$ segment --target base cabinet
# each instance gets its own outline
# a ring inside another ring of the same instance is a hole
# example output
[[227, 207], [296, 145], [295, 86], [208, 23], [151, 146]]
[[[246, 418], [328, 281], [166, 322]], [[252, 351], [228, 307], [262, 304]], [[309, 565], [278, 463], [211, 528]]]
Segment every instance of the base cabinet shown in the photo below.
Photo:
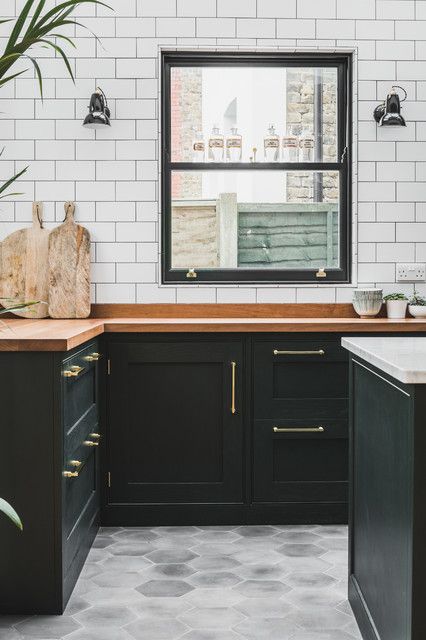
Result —
[[110, 480], [108, 504], [124, 504], [242, 503], [243, 497], [243, 348], [241, 342], [161, 340], [151, 340], [144, 342], [122, 342], [111, 344], [109, 353], [111, 368], [108, 397], [109, 407], [108, 469]]

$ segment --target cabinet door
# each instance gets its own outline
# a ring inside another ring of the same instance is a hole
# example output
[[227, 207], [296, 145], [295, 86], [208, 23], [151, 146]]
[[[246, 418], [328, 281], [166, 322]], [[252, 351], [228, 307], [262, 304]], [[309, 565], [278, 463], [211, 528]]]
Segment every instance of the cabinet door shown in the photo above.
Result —
[[242, 345], [238, 342], [164, 342], [113, 343], [110, 350], [111, 374], [109, 378], [110, 402], [109, 454], [111, 478], [109, 503], [151, 503], [240, 502], [242, 498]]
[[290, 420], [256, 420], [254, 424], [254, 500], [258, 502], [347, 502], [348, 453], [347, 424], [346, 420], [330, 419], [317, 422], [301, 418]]

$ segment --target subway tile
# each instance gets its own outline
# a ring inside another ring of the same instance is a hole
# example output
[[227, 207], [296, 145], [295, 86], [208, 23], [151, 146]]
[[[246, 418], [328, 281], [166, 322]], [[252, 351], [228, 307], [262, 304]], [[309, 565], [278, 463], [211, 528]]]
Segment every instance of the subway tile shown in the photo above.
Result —
[[277, 2], [277, 0], [257, 0], [257, 13], [258, 17], [283, 18], [296, 18], [296, 0], [288, 0]]
[[145, 17], [143, 18], [125, 17], [116, 19], [116, 32], [111, 36], [119, 37], [154, 38], [156, 35], [156, 26], [154, 17], [149, 18]]
[[426, 182], [401, 182], [397, 184], [397, 201], [407, 202], [418, 201], [426, 201]]
[[115, 263], [92, 263], [90, 269], [91, 277], [91, 281], [96, 284], [97, 283], [111, 283], [115, 282]]
[[358, 281], [361, 283], [368, 282], [395, 282], [395, 263], [360, 263], [358, 266]]
[[96, 163], [96, 180], [109, 180], [113, 181], [115, 180], [119, 181], [124, 180], [134, 180], [136, 175], [135, 161], [108, 161], [98, 160]]
[[256, 0], [217, 0], [217, 17], [256, 17]]
[[177, 15], [185, 17], [202, 17], [216, 16], [216, 0], [203, 0], [201, 3], [200, 0], [177, 0]]
[[70, 200], [75, 201], [75, 186], [74, 182], [53, 180], [51, 181], [38, 181], [35, 185], [35, 199], [41, 201], [59, 201], [64, 202]]
[[237, 19], [237, 37], [250, 38], [266, 38], [275, 36], [275, 20], [271, 19], [257, 19]]
[[388, 19], [396, 20], [400, 19], [405, 20], [415, 18], [415, 4], [414, 0], [377, 0], [376, 7], [376, 17], [378, 20], [385, 19], [390, 20]]
[[119, 222], [135, 221], [135, 202], [122, 202], [118, 201], [116, 202], [103, 202], [96, 205], [96, 220], [98, 221]]
[[378, 40], [376, 44], [376, 58], [379, 60], [413, 60], [415, 56], [415, 43], [412, 41], [402, 41], [388, 40], [382, 41]]
[[56, 160], [74, 160], [75, 146], [74, 141], [46, 140], [35, 141], [35, 155], [36, 159], [44, 159], [49, 160], [53, 158]]
[[236, 287], [217, 287], [217, 303], [256, 303], [256, 288]]
[[396, 242], [416, 242], [421, 239], [426, 237], [426, 222], [412, 222], [410, 223], [396, 223]]
[[96, 284], [96, 303], [119, 303], [123, 304], [128, 303], [136, 303], [136, 295], [135, 284]]
[[[91, 237], [91, 242], [109, 242], [115, 240], [115, 225], [112, 223], [108, 223], [92, 221], [86, 221], [85, 225], [89, 232]], [[78, 184], [77, 186], [77, 192], [78, 190]]]
[[392, 81], [395, 79], [396, 71], [396, 63], [392, 61], [359, 61], [358, 66], [359, 80], [388, 80]]
[[196, 23], [196, 32], [197, 37], [236, 37], [236, 20], [233, 18], [197, 18]]
[[134, 262], [136, 258], [136, 245], [132, 242], [111, 242], [107, 243], [96, 243], [96, 258], [97, 262]]
[[116, 191], [117, 199], [124, 201], [156, 201], [156, 182], [150, 181], [137, 181], [133, 180], [129, 181], [117, 182], [116, 187]]
[[176, 0], [144, 0], [141, 2], [137, 2], [137, 15], [140, 16], [147, 17], [172, 16], [176, 16]]
[[115, 158], [115, 147], [116, 143], [114, 141], [100, 140], [92, 140], [88, 141], [76, 141], [76, 159], [81, 160], [111, 160]]
[[91, 161], [82, 161], [56, 161], [56, 178], [60, 180], [88, 180], [92, 181], [95, 180], [95, 162]]
[[156, 29], [156, 35], [159, 37], [193, 37], [196, 35], [195, 30], [195, 18], [157, 18], [156, 21], [157, 26]]
[[296, 303], [296, 287], [258, 287], [256, 291], [256, 303]]
[[341, 18], [360, 19], [375, 19], [375, 2], [371, 0], [358, 0], [354, 2], [346, 0], [337, 0], [337, 17]]
[[76, 183], [76, 197], [78, 200], [97, 201], [95, 202], [104, 201], [113, 201], [115, 198], [115, 184], [111, 182], [104, 182], [98, 181], [96, 182], [80, 182]]
[[312, 287], [303, 287], [296, 289], [296, 295], [298, 303], [305, 303], [309, 302], [314, 303], [334, 303], [336, 294], [334, 288]]
[[421, 161], [425, 159], [426, 155], [426, 142], [396, 142], [396, 152], [397, 160], [409, 160], [413, 161], [417, 160]]
[[342, 39], [350, 39], [355, 38], [355, 20], [317, 20], [317, 38], [336, 38], [337, 36]]
[[156, 263], [159, 259], [159, 245], [155, 242], [144, 242], [137, 244], [137, 254], [136, 258], [137, 262], [146, 262], [144, 263], [152, 262]]
[[378, 202], [376, 206], [377, 210], [377, 222], [410, 222], [415, 220], [415, 208], [414, 203], [388, 202]]
[[412, 21], [408, 20], [401, 20], [395, 22], [395, 35], [396, 39], [403, 40], [421, 40], [425, 38], [426, 28], [426, 20], [417, 19]]
[[133, 264], [129, 263], [119, 264], [117, 266], [117, 282], [152, 283], [156, 282], [156, 271], [157, 265], [153, 263], [135, 263]]
[[370, 222], [372, 223], [363, 222], [358, 224], [358, 242], [395, 242], [395, 224], [382, 222]]
[[332, 18], [336, 17], [336, 4], [335, 0], [297, 0], [297, 18]]
[[118, 222], [116, 226], [116, 238], [118, 242], [135, 242], [156, 241], [156, 224], [149, 222], [140, 222], [124, 223]]
[[424, 79], [426, 72], [426, 61], [402, 61], [397, 63], [397, 79], [403, 78], [407, 80], [411, 80]]
[[[37, 140], [48, 139], [55, 139], [55, 120], [49, 120], [39, 121], [31, 120], [16, 120], [15, 125], [16, 139], [26, 139], [28, 140], [33, 139]], [[6, 136], [2, 132], [1, 137], [3, 138]], [[7, 128], [11, 129], [9, 123]], [[13, 138], [13, 128], [11, 131]], [[0, 126], [2, 124], [0, 120]]]
[[137, 79], [144, 78], [154, 78], [156, 75], [156, 59], [119, 59], [116, 61], [116, 65], [117, 73], [116, 71], [117, 78], [133, 78]]
[[303, 19], [287, 19], [289, 20], [277, 19], [277, 37], [282, 38], [315, 38], [315, 20]]
[[140, 99], [136, 100], [116, 100], [116, 115], [117, 119], [123, 119], [127, 118], [138, 119], [148, 119], [156, 117], [157, 109], [157, 101], [153, 99]]
[[415, 164], [412, 162], [377, 162], [377, 180], [380, 181], [403, 182], [409, 182], [415, 180]]
[[411, 262], [415, 260], [415, 243], [407, 243], [399, 242], [397, 243], [376, 243], [377, 251], [376, 258], [377, 262], [404, 262], [406, 261]]
[[136, 56], [136, 38], [129, 38], [121, 37], [119, 38], [103, 38], [101, 41], [97, 42], [97, 58], [130, 58]]
[[140, 303], [150, 304], [159, 303], [176, 303], [176, 289], [172, 287], [166, 286], [161, 287], [155, 284], [137, 284], [137, 302]]
[[179, 287], [177, 289], [177, 303], [180, 304], [203, 303], [207, 304], [216, 303], [216, 289], [212, 287], [191, 286]]
[[360, 161], [370, 161], [389, 160], [393, 160], [395, 156], [395, 142], [379, 142], [375, 141], [373, 142], [360, 142], [358, 146], [358, 157]]
[[117, 141], [117, 150], [116, 148], [117, 159], [122, 160], [156, 160], [156, 145], [154, 141]]

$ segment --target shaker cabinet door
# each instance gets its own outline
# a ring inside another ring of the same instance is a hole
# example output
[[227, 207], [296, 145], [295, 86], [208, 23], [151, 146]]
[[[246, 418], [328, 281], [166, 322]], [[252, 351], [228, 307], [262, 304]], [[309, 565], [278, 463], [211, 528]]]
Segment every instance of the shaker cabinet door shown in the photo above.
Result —
[[242, 470], [243, 443], [242, 424], [242, 344], [238, 342], [220, 342], [150, 341], [152, 342], [112, 343], [110, 347], [111, 372], [109, 378], [109, 435], [108, 442], [111, 485], [109, 491], [109, 504], [241, 502], [243, 493]]

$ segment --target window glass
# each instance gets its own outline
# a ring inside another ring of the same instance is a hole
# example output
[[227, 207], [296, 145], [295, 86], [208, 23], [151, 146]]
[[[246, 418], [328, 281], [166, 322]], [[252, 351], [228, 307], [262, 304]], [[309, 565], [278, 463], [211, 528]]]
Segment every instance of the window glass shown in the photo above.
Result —
[[312, 269], [320, 267], [335, 268], [339, 267], [339, 172], [273, 171], [172, 171], [172, 269]]
[[171, 108], [171, 158], [173, 162], [250, 161], [336, 161], [337, 123], [337, 68], [313, 67], [236, 66], [232, 67], [198, 66], [172, 66], [170, 76]]

